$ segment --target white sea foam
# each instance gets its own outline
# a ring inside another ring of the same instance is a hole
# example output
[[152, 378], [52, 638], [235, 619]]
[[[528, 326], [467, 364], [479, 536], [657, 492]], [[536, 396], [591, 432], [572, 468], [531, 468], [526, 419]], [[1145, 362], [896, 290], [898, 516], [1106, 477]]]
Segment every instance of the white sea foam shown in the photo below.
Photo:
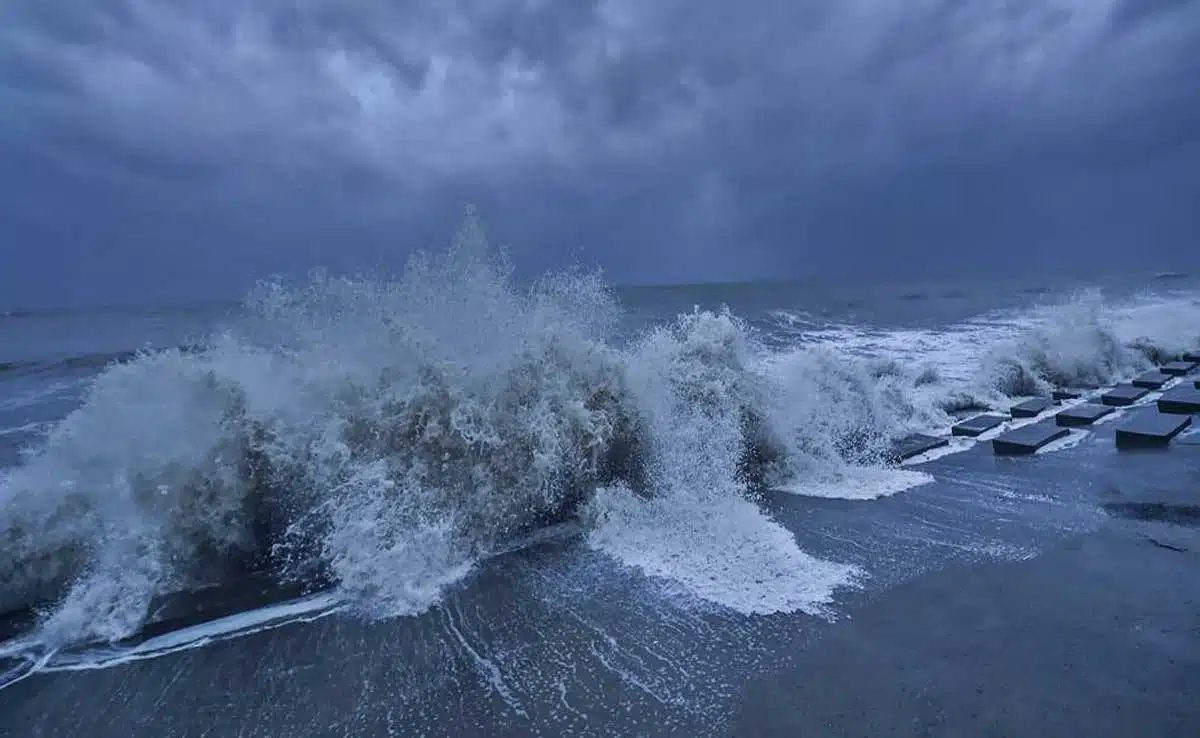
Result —
[[606, 489], [593, 500], [599, 519], [588, 539], [590, 545], [647, 574], [682, 587], [688, 594], [748, 615], [799, 611], [827, 615], [836, 589], [854, 584], [862, 572], [853, 566], [821, 560], [801, 551], [792, 533], [766, 516], [756, 505], [739, 497], [680, 494], [644, 501], [625, 489]]
[[[734, 514], [747, 542], [762, 534], [755, 566], [767, 565], [774, 550], [779, 571], [812, 566], [823, 594], [760, 594], [774, 608], [820, 603], [848, 569], [806, 558], [792, 543], [769, 542], [786, 534], [750, 501], [753, 480], [875, 457], [886, 444], [894, 409], [863, 368], [840, 368], [834, 357], [816, 352], [771, 365], [743, 323], [729, 313], [691, 313], [624, 349], [613, 348], [617, 306], [597, 276], [551, 275], [526, 291], [513, 286], [507, 265], [488, 254], [473, 222], [445, 256], [417, 255], [397, 282], [317, 276], [306, 286], [263, 285], [247, 303], [246, 318], [213, 337], [205, 350], [147, 353], [101, 373], [80, 408], [53, 429], [39, 451], [5, 477], [0, 494], [0, 531], [7, 541], [0, 593], [11, 604], [50, 594], [58, 603], [42, 621], [42, 637], [51, 644], [122, 638], [138, 629], [155, 597], [266, 565], [279, 576], [329, 581], [362, 613], [384, 616], [420, 613], [435, 603], [481, 559], [535, 530], [575, 514], [601, 486], [625, 485], [649, 500], [644, 518], [625, 511], [643, 529], [664, 506], [679, 511], [660, 524]], [[663, 529], [660, 540], [684, 544], [687, 534]]]
[[60, 604], [45, 621], [44, 636], [56, 641], [118, 638], [137, 629], [153, 596], [226, 576], [228, 569], [266, 558], [280, 576], [322, 576], [374, 615], [421, 612], [497, 545], [571, 511], [581, 494], [598, 481], [607, 452], [633, 414], [625, 402], [620, 356], [607, 346], [616, 306], [599, 279], [586, 275], [551, 276], [525, 292], [512, 287], [506, 264], [488, 255], [474, 223], [444, 257], [416, 256], [399, 282], [318, 277], [299, 289], [267, 284], [248, 301], [246, 320], [213, 339], [207, 351], [151, 353], [107, 370], [97, 379], [82, 406], [54, 429], [38, 453], [8, 475], [0, 492], [0, 528], [7, 542], [2, 595], [18, 602], [38, 592], [53, 591]]
[[939, 329], [885, 329], [852, 325], [812, 327], [781, 313], [779, 317], [783, 330], [794, 329], [796, 340], [834, 347], [840, 352], [873, 363], [913, 409], [905, 418], [911, 431], [943, 430], [957, 410], [1005, 410], [1017, 400], [1048, 394], [1054, 387], [1086, 388], [1125, 382], [1158, 361], [1200, 344], [1200, 299], [1192, 295], [1144, 295], [1114, 302], [1106, 301], [1099, 290], [1084, 290], [1060, 302], [993, 313]]
[[1092, 425], [1099, 425], [1111, 423], [1124, 418], [1127, 413], [1127, 408], [1118, 408], [1096, 420]]
[[39, 672], [96, 670], [159, 657], [205, 646], [212, 643], [248, 635], [299, 622], [310, 622], [342, 611], [345, 605], [334, 595], [325, 594], [255, 609], [196, 625], [187, 627], [148, 639], [134, 646], [121, 648], [100, 648], [53, 654], [37, 667]]
[[654, 577], [672, 580], [692, 594], [745, 612], [820, 611], [861, 572], [809, 556], [755, 503], [755, 490], [793, 482], [802, 493], [871, 498], [898, 491], [922, 477], [879, 468], [891, 441], [913, 430], [944, 431], [959, 410], [1002, 407], [1052, 386], [1112, 382], [1146, 367], [1150, 358], [1193, 342], [1200, 316], [1196, 301], [1136, 300], [1112, 307], [1090, 292], [1062, 305], [980, 319], [942, 332], [813, 331], [799, 347], [771, 351], [731, 312], [693, 311], [619, 346], [617, 304], [596, 274], [550, 274], [527, 290], [515, 286], [506, 263], [487, 252], [476, 223], [469, 223], [455, 247], [440, 256], [416, 255], [398, 280], [315, 278], [302, 286], [264, 285], [247, 300], [245, 315], [198, 350], [151, 352], [105, 370], [92, 384], [81, 407], [51, 430], [38, 450], [0, 480], [0, 608], [48, 597], [57, 603], [42, 619], [42, 637], [52, 644], [122, 637], [138, 629], [156, 596], [241, 575], [249, 567], [265, 567], [279, 577], [331, 583], [362, 614], [385, 616], [423, 612], [483, 560], [533, 532], [585, 512], [590, 544]]
[[849, 467], [842, 473], [823, 478], [794, 481], [780, 487], [781, 491], [804, 496], [832, 499], [861, 500], [873, 500], [897, 494], [936, 481], [929, 473], [909, 470], [868, 467]]
[[1037, 450], [1036, 454], [1046, 454], [1060, 452], [1077, 446], [1086, 440], [1091, 435], [1089, 431], [1081, 429], [1072, 429], [1067, 436], [1052, 442]]
[[932, 461], [963, 452], [971, 449], [978, 443], [975, 439], [959, 437], [949, 439], [949, 443], [945, 446], [935, 448], [901, 462], [900, 467], [923, 465]]
[[[654, 497], [645, 501], [623, 486], [599, 491], [588, 509], [594, 525], [588, 540], [592, 546], [651, 576], [670, 580], [694, 596], [749, 614], [801, 611], [823, 613], [836, 588], [852, 584], [858, 571], [851, 566], [820, 560], [801, 551], [791, 533], [765, 515], [747, 496], [746, 480], [741, 472], [748, 416], [761, 423], [759, 433], [784, 448], [784, 460], [803, 447], [811, 464], [830, 465], [842, 457], [836, 443], [840, 434], [856, 431], [855, 421], [829, 415], [840, 395], [818, 397], [811, 383], [804, 403], [777, 414], [771, 400], [802, 385], [810, 372], [826, 364], [823, 355], [772, 373], [752, 370], [758, 363], [743, 326], [729, 314], [696, 313], [654, 332], [631, 350], [630, 387], [642, 411], [648, 438], [648, 470], [654, 481]], [[854, 378], [832, 378], [831, 389], [849, 389]], [[847, 393], [850, 408], [862, 401], [859, 394]], [[821, 424], [816, 429], [797, 424], [802, 418]]]

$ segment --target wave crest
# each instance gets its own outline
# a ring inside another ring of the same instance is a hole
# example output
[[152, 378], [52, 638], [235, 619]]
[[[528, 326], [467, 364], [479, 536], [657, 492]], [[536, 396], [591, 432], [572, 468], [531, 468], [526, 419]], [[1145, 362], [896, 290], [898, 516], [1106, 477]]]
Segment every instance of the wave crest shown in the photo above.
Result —
[[17, 602], [49, 596], [59, 600], [46, 626], [64, 638], [113, 638], [136, 628], [153, 596], [267, 565], [283, 577], [333, 580], [378, 611], [417, 611], [501, 542], [571, 513], [591, 488], [622, 471], [616, 438], [629, 438], [634, 421], [619, 354], [607, 345], [617, 308], [598, 277], [578, 274], [553, 276], [522, 292], [512, 286], [507, 263], [487, 252], [479, 227], [471, 220], [452, 249], [440, 257], [416, 255], [398, 282], [318, 276], [299, 288], [266, 283], [247, 302], [247, 320], [220, 335], [204, 351], [147, 353], [99, 375], [82, 406], [51, 432], [44, 446], [3, 483], [6, 597]]
[[[757, 491], [799, 479], [827, 483], [856, 468], [879, 464], [896, 436], [945, 424], [956, 409], [1002, 406], [1016, 396], [1118, 380], [1148, 364], [1143, 317], [1122, 319], [1091, 294], [1037, 316], [1031, 329], [988, 352], [976, 381], [955, 385], [935, 366], [856, 358], [827, 342], [772, 352], [746, 323], [728, 310], [686, 313], [617, 347], [618, 305], [598, 275], [573, 272], [551, 275], [524, 290], [515, 285], [508, 262], [491, 252], [473, 217], [442, 255], [417, 254], [396, 281], [316, 275], [304, 285], [263, 284], [247, 299], [243, 317], [198, 349], [144, 353], [108, 368], [94, 381], [83, 404], [50, 432], [44, 444], [0, 481], [0, 607], [52, 600], [41, 619], [50, 640], [117, 639], [137, 630], [157, 596], [266, 569], [283, 580], [335, 585], [369, 615], [392, 615], [426, 610], [481, 560], [542, 527], [579, 516], [591, 544], [655, 576], [672, 578], [698, 595], [749, 612], [824, 608], [834, 590], [860, 575], [854, 568], [812, 559], [755, 504]], [[1165, 313], [1147, 345], [1170, 352], [1158, 332], [1184, 344], [1186, 333]], [[747, 590], [756, 572], [770, 572], [770, 582]]]
[[1043, 392], [1052, 387], [1076, 387], [1097, 386], [1114, 382], [1130, 373], [1146, 367], [1149, 362], [1121, 342], [1104, 312], [1100, 292], [1089, 292], [1058, 308], [1053, 321], [1028, 333], [1017, 343], [1008, 366], [1019, 368], [1006, 376], [1012, 386], [998, 385], [1010, 397]]

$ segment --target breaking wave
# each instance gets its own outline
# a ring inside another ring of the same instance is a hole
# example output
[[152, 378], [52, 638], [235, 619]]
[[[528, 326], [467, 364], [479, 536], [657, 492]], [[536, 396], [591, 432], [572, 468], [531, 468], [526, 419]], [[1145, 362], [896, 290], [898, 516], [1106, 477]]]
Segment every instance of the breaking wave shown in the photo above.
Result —
[[803, 319], [785, 312], [776, 316], [779, 328], [790, 333], [792, 340], [855, 357], [867, 367], [882, 391], [891, 397], [893, 406], [901, 407], [902, 426], [915, 433], [942, 430], [954, 417], [970, 411], [1006, 410], [1014, 401], [1048, 394], [1055, 388], [1085, 390], [1119, 383], [1200, 345], [1200, 300], [1193, 295], [1146, 295], [1110, 303], [1098, 289], [1085, 289], [1032, 308], [990, 314], [946, 328], [883, 331], [859, 326], [809, 327]]
[[[41, 636], [53, 642], [122, 638], [137, 630], [156, 596], [266, 569], [282, 579], [333, 585], [369, 615], [421, 612], [488, 555], [546, 525], [581, 516], [611, 535], [620, 493], [700, 520], [716, 505], [739, 510], [747, 539], [772, 529], [779, 540], [764, 556], [805, 563], [793, 541], [753, 505], [753, 491], [771, 477], [873, 456], [887, 434], [885, 417], [847, 420], [855, 412], [881, 412], [860, 395], [872, 386], [866, 373], [840, 373], [816, 394], [803, 389], [832, 360], [817, 353], [775, 374], [755, 369], [759, 350], [748, 328], [730, 312], [690, 314], [622, 349], [614, 343], [619, 308], [597, 274], [552, 274], [524, 291], [514, 285], [507, 263], [490, 253], [473, 220], [447, 254], [414, 256], [398, 281], [317, 277], [305, 285], [264, 284], [246, 302], [245, 318], [214, 336], [202, 351], [150, 351], [109, 367], [94, 381], [80, 407], [50, 431], [43, 445], [0, 482], [3, 605], [51, 601], [41, 616]], [[822, 583], [784, 602], [790, 607], [819, 607], [847, 568], [825, 567]], [[785, 412], [778, 401], [781, 391], [798, 401]]]
[[986, 386], [1007, 398], [1046, 394], [1054, 388], [1087, 389], [1117, 383], [1200, 345], [1200, 302], [1193, 298], [1155, 299], [1142, 298], [1123, 305], [1108, 305], [1098, 289], [1081, 291], [1065, 302], [1035, 310], [1030, 319], [1031, 327], [1011, 341], [1001, 343], [987, 354], [983, 379]]
[[[1107, 382], [1176, 347], [1134, 334], [1092, 297], [1079, 298], [988, 355], [974, 382], [953, 386], [933, 366], [853, 356], [828, 342], [772, 352], [743, 320], [728, 311], [693, 311], [624, 343], [618, 341], [619, 305], [598, 275], [574, 272], [549, 275], [527, 289], [515, 286], [508, 263], [488, 250], [478, 223], [471, 219], [444, 255], [415, 255], [397, 280], [316, 276], [303, 285], [264, 284], [247, 299], [243, 316], [199, 349], [144, 352], [108, 367], [94, 382], [81, 406], [49, 432], [43, 444], [0, 481], [0, 610], [41, 601], [41, 637], [53, 643], [121, 639], [140, 628], [155, 597], [264, 570], [284, 581], [334, 587], [365, 614], [383, 616], [422, 612], [486, 557], [549, 525], [577, 519], [590, 545], [698, 597], [749, 613], [826, 610], [834, 591], [861, 575], [852, 567], [811, 557], [756, 504], [759, 490], [806, 480], [826, 485], [857, 469], [881, 467], [891, 441], [909, 431], [942, 425], [954, 409], [1065, 385]], [[1175, 329], [1180, 349], [1188, 340], [1180, 319]]]

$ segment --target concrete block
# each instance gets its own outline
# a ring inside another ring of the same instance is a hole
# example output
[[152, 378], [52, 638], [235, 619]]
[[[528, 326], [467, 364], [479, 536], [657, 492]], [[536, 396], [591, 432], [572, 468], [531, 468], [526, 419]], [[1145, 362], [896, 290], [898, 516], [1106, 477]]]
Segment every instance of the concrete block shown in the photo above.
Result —
[[1150, 371], [1139, 376], [1132, 381], [1132, 386], [1150, 390], [1159, 390], [1168, 382], [1172, 379], [1172, 376], [1160, 371]]
[[1061, 426], [1068, 427], [1077, 427], [1090, 425], [1115, 411], [1112, 407], [1091, 403], [1085, 403], [1062, 411], [1056, 414], [1056, 423]]
[[1118, 448], [1143, 448], [1162, 447], [1168, 445], [1171, 440], [1191, 424], [1191, 418], [1186, 416], [1162, 414], [1154, 411], [1137, 414], [1116, 431], [1116, 444]]
[[1068, 435], [1070, 431], [1066, 428], [1047, 422], [1041, 422], [1010, 431], [999, 436], [992, 441], [994, 454], [999, 455], [1026, 455], [1033, 454], [1039, 449], [1052, 442]]
[[1165, 364], [1159, 368], [1162, 373], [1173, 376], [1183, 376], [1189, 374], [1197, 368], [1198, 362], [1188, 361], [1176, 361]]
[[1120, 385], [1101, 396], [1101, 402], [1106, 405], [1115, 406], [1128, 406], [1133, 404], [1143, 398], [1148, 394], [1147, 390], [1129, 385]]
[[1048, 409], [1056, 403], [1052, 400], [1047, 398], [1036, 398], [1013, 406], [1010, 411], [1013, 418], [1030, 418], [1035, 417]]
[[992, 414], [985, 414], [960, 422], [952, 427], [952, 434], [956, 436], [962, 436], [975, 437], [995, 428], [1008, 420], [1006, 417]]
[[1063, 401], [1079, 399], [1082, 397], [1082, 394], [1076, 391], [1059, 389], [1052, 392], [1052, 399], [1059, 402]]
[[949, 439], [942, 437], [937, 437], [920, 434], [913, 434], [895, 443], [889, 451], [889, 460], [893, 463], [898, 463], [934, 449], [949, 445]]
[[1184, 386], [1175, 388], [1168, 392], [1158, 400], [1157, 404], [1159, 412], [1169, 414], [1200, 414], [1200, 389], [1193, 387]]

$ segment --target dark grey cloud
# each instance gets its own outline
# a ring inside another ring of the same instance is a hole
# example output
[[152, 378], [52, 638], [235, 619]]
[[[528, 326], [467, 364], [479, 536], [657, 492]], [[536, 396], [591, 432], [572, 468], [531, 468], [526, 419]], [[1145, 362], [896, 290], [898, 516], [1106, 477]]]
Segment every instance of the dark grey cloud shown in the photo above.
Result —
[[805, 2], [460, 0], [381, 3], [362, 0], [237, 0], [207, 4], [129, 0], [14, 0], [0, 9], [0, 304], [199, 297], [239, 290], [254, 277], [326, 264], [336, 269], [396, 268], [411, 248], [446, 240], [465, 204], [473, 201], [526, 273], [575, 260], [602, 266], [620, 281], [663, 281], [992, 268], [1020, 263], [1051, 270], [1081, 259], [1114, 259], [1151, 238], [1157, 259], [1170, 267], [1197, 258], [1200, 141], [1200, 5], [1182, 0], [809, 0]]
[[1133, 28], [1157, 15], [1168, 16], [1173, 13], [1187, 10], [1191, 0], [1121, 0], [1114, 5], [1111, 15], [1113, 28], [1118, 31], [1129, 28]]

